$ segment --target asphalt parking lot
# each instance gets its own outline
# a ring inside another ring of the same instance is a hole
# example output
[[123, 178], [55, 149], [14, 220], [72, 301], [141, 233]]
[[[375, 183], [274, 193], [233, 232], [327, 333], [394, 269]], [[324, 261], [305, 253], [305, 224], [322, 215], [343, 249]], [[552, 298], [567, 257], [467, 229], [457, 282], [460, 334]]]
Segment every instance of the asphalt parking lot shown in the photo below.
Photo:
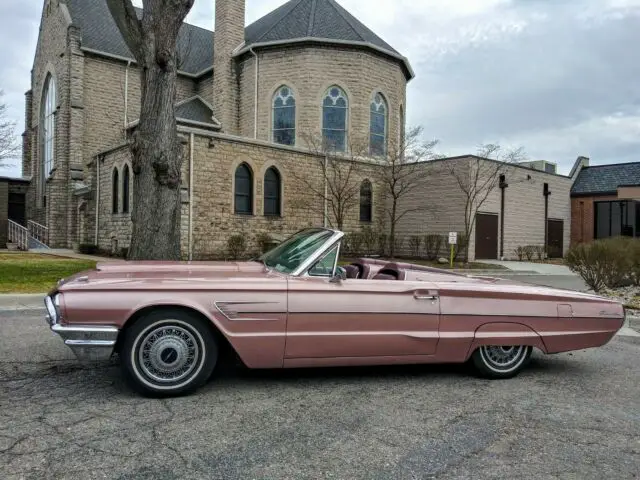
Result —
[[273, 372], [229, 371], [214, 379], [194, 396], [165, 400], [144, 399], [133, 394], [121, 380], [117, 362], [99, 367], [81, 365], [44, 324], [42, 311], [0, 312], [0, 479], [281, 479], [564, 478], [569, 479], [640, 478], [640, 337], [618, 337], [603, 348], [545, 357], [537, 353], [527, 371], [513, 380], [494, 382], [476, 379], [461, 366], [409, 367]]

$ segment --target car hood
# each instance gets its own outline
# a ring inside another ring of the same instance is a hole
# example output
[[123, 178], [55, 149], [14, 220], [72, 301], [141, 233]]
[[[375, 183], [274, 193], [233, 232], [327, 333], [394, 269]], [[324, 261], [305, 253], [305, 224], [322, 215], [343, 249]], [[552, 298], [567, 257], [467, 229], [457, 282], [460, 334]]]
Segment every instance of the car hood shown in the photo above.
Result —
[[270, 277], [281, 277], [283, 276], [268, 269], [262, 264], [258, 262], [181, 262], [149, 261], [127, 262], [126, 261], [98, 263], [95, 270], [85, 271], [60, 281], [57, 287], [58, 291], [63, 291], [87, 288], [91, 289], [104, 288], [122, 288], [149, 285], [165, 286], [189, 283], [194, 285], [200, 283], [207, 285], [216, 282], [233, 280], [266, 279]]

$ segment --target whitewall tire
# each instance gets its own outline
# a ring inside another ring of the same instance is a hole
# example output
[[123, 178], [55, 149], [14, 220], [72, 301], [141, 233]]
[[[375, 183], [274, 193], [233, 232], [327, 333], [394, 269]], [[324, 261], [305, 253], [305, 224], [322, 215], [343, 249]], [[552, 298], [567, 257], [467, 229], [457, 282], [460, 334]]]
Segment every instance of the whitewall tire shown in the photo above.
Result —
[[138, 320], [135, 324], [123, 332], [124, 336], [120, 357], [124, 374], [131, 386], [142, 394], [154, 396], [172, 396], [190, 393], [204, 384], [211, 375], [216, 365], [218, 354], [218, 349], [215, 337], [204, 319], [181, 310], [168, 309], [155, 311]]
[[532, 346], [481, 346], [472, 354], [472, 361], [477, 372], [482, 376], [488, 378], [501, 379], [515, 377], [525, 367], [532, 353]]

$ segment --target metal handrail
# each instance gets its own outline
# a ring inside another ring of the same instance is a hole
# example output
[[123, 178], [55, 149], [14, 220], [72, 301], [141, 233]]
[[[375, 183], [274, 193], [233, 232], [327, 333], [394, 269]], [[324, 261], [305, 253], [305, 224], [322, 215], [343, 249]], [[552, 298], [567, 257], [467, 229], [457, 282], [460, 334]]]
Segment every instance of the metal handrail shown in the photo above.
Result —
[[28, 229], [17, 223], [11, 220], [8, 220], [8, 238], [9, 242], [17, 244], [20, 250], [28, 250], [29, 234]]
[[34, 238], [43, 244], [48, 245], [49, 231], [48, 227], [42, 225], [36, 222], [29, 220], [28, 223], [28, 233]]

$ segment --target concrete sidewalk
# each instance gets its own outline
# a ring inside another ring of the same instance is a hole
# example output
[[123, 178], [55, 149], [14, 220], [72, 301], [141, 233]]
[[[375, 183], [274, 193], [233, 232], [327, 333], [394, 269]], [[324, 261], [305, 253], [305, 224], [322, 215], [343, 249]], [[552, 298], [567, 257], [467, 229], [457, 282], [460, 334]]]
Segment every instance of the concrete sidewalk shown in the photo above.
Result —
[[30, 249], [28, 253], [47, 255], [81, 260], [93, 261], [102, 263], [111, 262], [123, 262], [123, 259], [90, 255], [81, 254], [69, 249]]
[[41, 293], [39, 294], [4, 294], [0, 295], [0, 312], [5, 311], [39, 310], [43, 310], [45, 308], [44, 303], [44, 299], [47, 293]]
[[477, 263], [481, 263], [489, 265], [498, 265], [506, 268], [513, 273], [522, 272], [533, 273], [537, 275], [566, 276], [576, 275], [566, 266], [562, 265], [548, 264], [542, 263], [510, 261], [486, 260], [478, 260]]

